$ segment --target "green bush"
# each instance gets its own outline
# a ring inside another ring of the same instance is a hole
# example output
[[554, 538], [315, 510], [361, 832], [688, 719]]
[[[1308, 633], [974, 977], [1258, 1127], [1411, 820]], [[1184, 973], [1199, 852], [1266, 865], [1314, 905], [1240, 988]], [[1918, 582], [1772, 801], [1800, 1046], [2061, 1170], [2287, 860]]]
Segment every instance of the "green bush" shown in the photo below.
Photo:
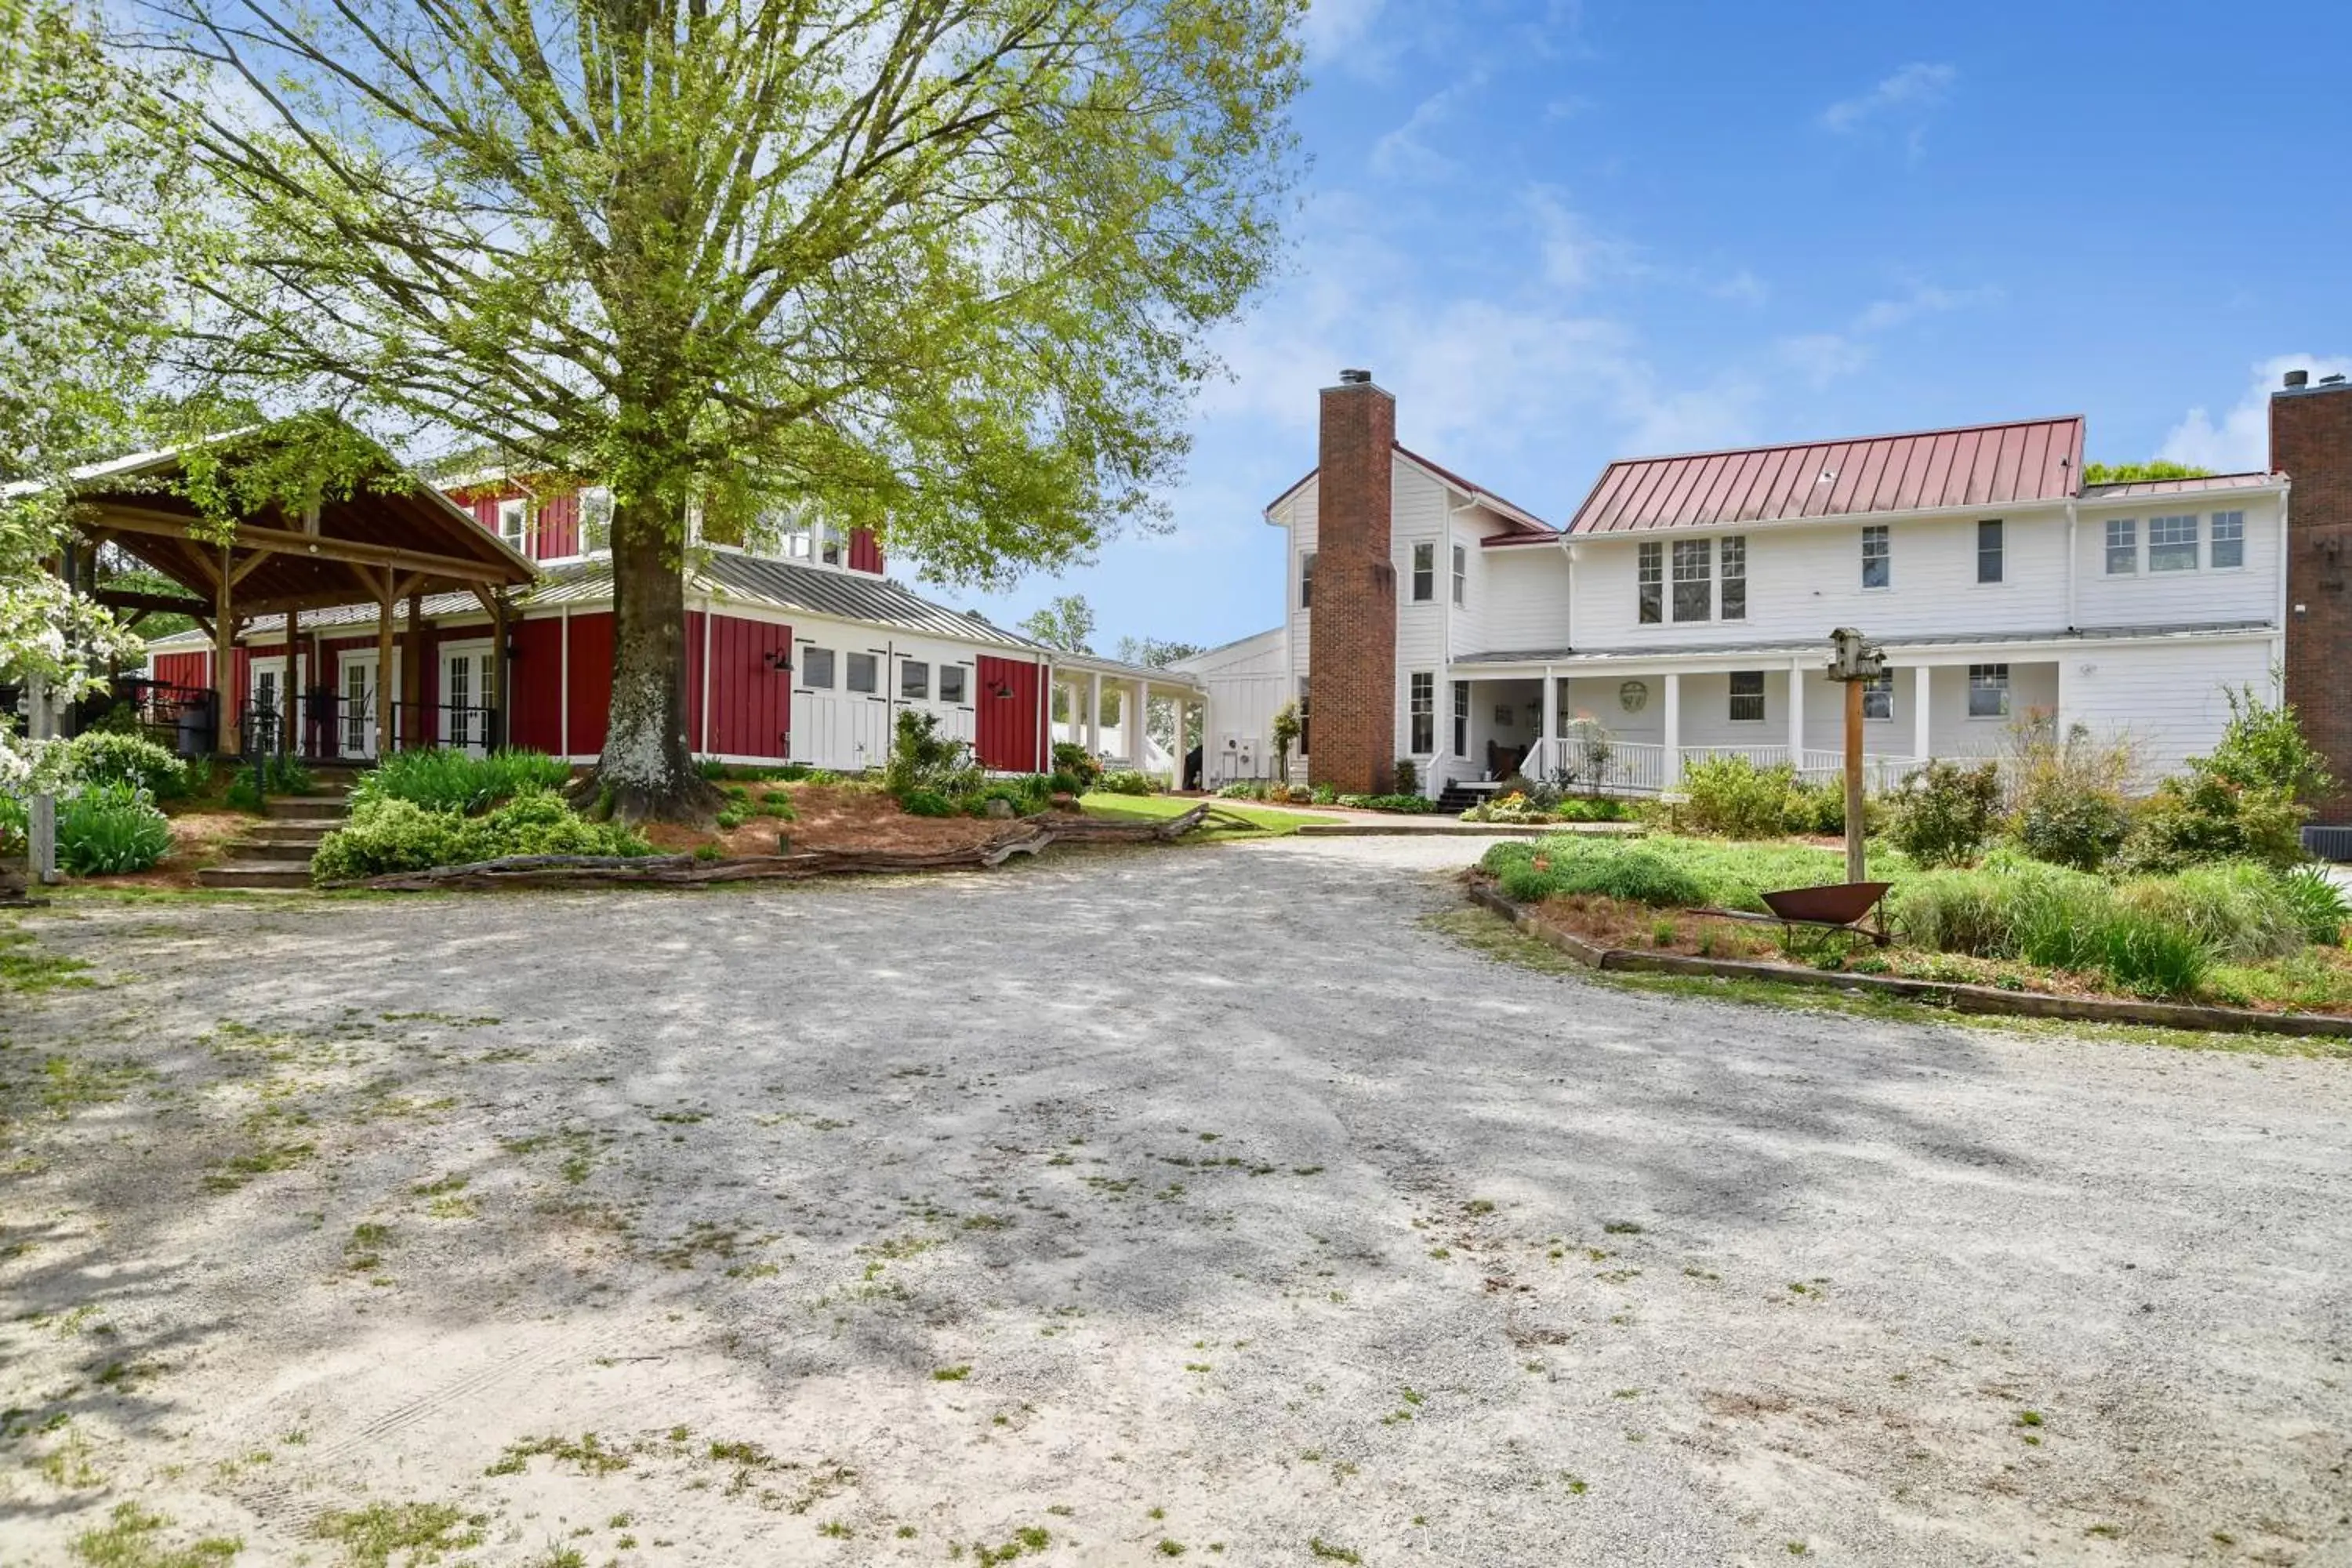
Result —
[[2155, 914], [2126, 910], [2116, 911], [2102, 929], [2102, 966], [2111, 980], [2127, 991], [2149, 997], [2181, 997], [2195, 994], [2212, 963], [2212, 953], [2192, 933]]
[[1335, 794], [1329, 802], [1323, 801], [1318, 793], [1316, 804], [1333, 804], [1356, 809], [1406, 814], [1426, 814], [1436, 810], [1435, 802], [1422, 795], [1392, 794], [1381, 795]]
[[1052, 777], [1042, 774], [1024, 774], [988, 780], [963, 803], [964, 810], [973, 816], [986, 816], [989, 801], [1003, 800], [1008, 804], [1016, 816], [1033, 816], [1047, 809], [1056, 784]]
[[86, 785], [59, 802], [57, 822], [58, 863], [65, 871], [80, 876], [118, 874], [148, 870], [168, 852], [171, 842], [169, 822], [144, 790], [126, 781]]
[[2151, 915], [2186, 931], [2221, 960], [2241, 962], [2280, 957], [2299, 950], [2306, 942], [2305, 911], [2286, 888], [2284, 878], [2265, 867], [2243, 861], [2193, 867], [2169, 878], [2144, 879], [2126, 883], [2116, 890], [2116, 903], [2126, 910]]
[[87, 784], [125, 784], [146, 790], [156, 801], [183, 798], [193, 787], [192, 773], [170, 750], [139, 734], [93, 730], [66, 742], [72, 776]]
[[2131, 812], [2120, 798], [2102, 792], [2065, 793], [2053, 791], [2027, 797], [2021, 804], [2015, 817], [2015, 837], [2026, 853], [2043, 861], [2084, 870], [2096, 870], [2114, 858], [2125, 842], [2132, 823]]
[[1530, 860], [1504, 868], [1497, 879], [1506, 896], [1520, 901], [1538, 901], [1546, 898], [1586, 894], [1662, 907], [1692, 907], [1706, 901], [1704, 884], [1663, 857], [1637, 849], [1599, 857], [1577, 856], [1539, 868]]
[[29, 812], [26, 802], [4, 791], [0, 791], [0, 859], [23, 856], [26, 852]]
[[2285, 704], [2271, 705], [2250, 686], [2226, 692], [2232, 716], [2212, 754], [2202, 762], [2203, 770], [2242, 791], [2272, 791], [2292, 801], [2305, 801], [2326, 795], [2334, 784], [2322, 755], [2304, 736], [2294, 707]]
[[905, 806], [911, 795], [922, 792], [953, 800], [976, 792], [983, 776], [967, 743], [939, 732], [937, 716], [919, 710], [902, 710], [898, 717], [892, 747], [883, 773], [883, 788]]
[[2158, 873], [2174, 871], [2200, 863], [2248, 858], [2282, 869], [2304, 860], [2299, 831], [2309, 811], [2275, 787], [2242, 787], [2198, 767], [2194, 758], [2189, 772], [2162, 780], [2156, 794], [2139, 805], [2117, 858], [2127, 870]]
[[[1701, 905], [1761, 911], [1763, 890], [1821, 884], [1843, 879], [1843, 859], [1836, 852], [1806, 846], [1751, 845], [1661, 836], [1640, 839], [1561, 835], [1529, 842], [1521, 840], [1493, 847], [1480, 864], [1499, 880], [1517, 872], [1517, 897], [1592, 893], [1675, 906]], [[1548, 869], [1535, 871], [1538, 858]]]
[[1074, 742], [1055, 742], [1051, 753], [1054, 773], [1070, 774], [1077, 783], [1078, 788], [1071, 793], [1082, 794], [1094, 786], [1101, 773], [1100, 762], [1084, 746]]
[[226, 803], [235, 809], [257, 812], [263, 808], [265, 795], [295, 795], [310, 794], [317, 787], [313, 774], [299, 759], [288, 755], [269, 754], [238, 770], [226, 795]]
[[2037, 859], [2082, 870], [2097, 870], [2116, 857], [2133, 820], [2126, 795], [2138, 768], [2136, 751], [2127, 741], [2095, 742], [2086, 726], [2074, 725], [2061, 738], [2053, 714], [2036, 710], [2012, 724], [2007, 759], [2011, 792], [2009, 832], [2025, 852]]
[[918, 788], [909, 790], [898, 798], [902, 810], [908, 815], [924, 817], [944, 817], [958, 815], [956, 805], [947, 795], [936, 790]]
[[[1334, 785], [1328, 784], [1321, 784], [1312, 786], [1310, 793], [1313, 805], [1328, 805], [1340, 804], [1341, 797]], [[1370, 798], [1366, 797], [1350, 797], [1355, 798]]]
[[572, 769], [562, 760], [530, 750], [501, 749], [478, 756], [457, 749], [431, 748], [389, 753], [356, 781], [351, 795], [354, 807], [372, 800], [402, 799], [427, 809], [471, 815], [482, 812], [497, 802], [536, 790], [557, 790], [570, 782]]
[[1401, 795], [1414, 795], [1421, 793], [1416, 763], [1408, 759], [1400, 759], [1393, 765], [1392, 793]]
[[1159, 781], [1138, 770], [1120, 770], [1102, 773], [1094, 786], [1098, 790], [1117, 795], [1142, 796], [1157, 794], [1160, 787]]
[[1234, 781], [1223, 786], [1216, 792], [1220, 797], [1263, 802], [1268, 798], [1269, 787], [1264, 781]]
[[379, 797], [354, 805], [345, 826], [324, 837], [311, 863], [311, 877], [318, 884], [524, 855], [561, 855], [639, 857], [652, 853], [652, 847], [637, 834], [621, 825], [591, 821], [576, 814], [552, 790], [527, 790], [484, 816], [470, 818], [453, 811], [427, 809], [402, 797]]
[[1711, 756], [1684, 765], [1681, 788], [1689, 796], [1683, 816], [1696, 830], [1735, 839], [1774, 837], [1785, 831], [1788, 801], [1794, 776], [1786, 765], [1760, 768], [1741, 755]]
[[1888, 919], [1907, 943], [1933, 951], [1990, 957], [2013, 955], [2015, 941], [2009, 906], [2000, 881], [1993, 874], [1975, 871], [1948, 871], [1904, 879], [1894, 890], [1887, 906]]
[[1913, 774], [1893, 802], [1886, 835], [1910, 858], [1924, 867], [1963, 863], [1973, 858], [1990, 837], [2000, 794], [1999, 768], [1990, 762], [1973, 766], [1937, 760]]
[[2284, 891], [2295, 909], [2306, 940], [2315, 945], [2340, 946], [2347, 922], [2352, 920], [2352, 902], [2347, 902], [2342, 887], [2321, 867], [2307, 864], [2288, 871], [2282, 879]]

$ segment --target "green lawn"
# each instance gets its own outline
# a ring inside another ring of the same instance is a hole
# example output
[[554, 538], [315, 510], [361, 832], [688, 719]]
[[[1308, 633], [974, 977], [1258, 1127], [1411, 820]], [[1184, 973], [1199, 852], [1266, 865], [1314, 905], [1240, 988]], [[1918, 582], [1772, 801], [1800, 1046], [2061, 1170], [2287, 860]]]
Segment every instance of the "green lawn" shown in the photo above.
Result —
[[[1202, 803], [1196, 798], [1164, 795], [1137, 796], [1095, 792], [1081, 798], [1081, 809], [1104, 817], [1159, 820], [1178, 816]], [[1325, 819], [1236, 801], [1218, 799], [1212, 802], [1219, 814], [1238, 817], [1254, 825], [1253, 830], [1222, 830], [1211, 836], [1220, 839], [1284, 836], [1295, 833], [1301, 825]]]

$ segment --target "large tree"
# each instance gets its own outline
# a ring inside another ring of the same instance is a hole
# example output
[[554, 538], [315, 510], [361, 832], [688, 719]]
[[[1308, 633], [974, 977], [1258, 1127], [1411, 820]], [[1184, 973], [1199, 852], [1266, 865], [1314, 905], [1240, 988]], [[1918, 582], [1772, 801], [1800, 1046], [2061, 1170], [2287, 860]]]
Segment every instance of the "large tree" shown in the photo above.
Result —
[[218, 383], [332, 400], [403, 438], [486, 443], [511, 463], [609, 482], [617, 618], [611, 724], [596, 782], [625, 815], [691, 816], [709, 805], [685, 749], [683, 563], [694, 530], [730, 538], [782, 511], [879, 532], [936, 580], [989, 584], [1085, 557], [1114, 529], [1159, 521], [1153, 492], [1182, 458], [1188, 394], [1216, 367], [1204, 341], [1267, 277], [1295, 166], [1287, 107], [1300, 82], [1296, 30], [1305, 0], [143, 0], [158, 29], [149, 40], [225, 79], [188, 103], [200, 118], [194, 159], [245, 246], [205, 276], [185, 367]]

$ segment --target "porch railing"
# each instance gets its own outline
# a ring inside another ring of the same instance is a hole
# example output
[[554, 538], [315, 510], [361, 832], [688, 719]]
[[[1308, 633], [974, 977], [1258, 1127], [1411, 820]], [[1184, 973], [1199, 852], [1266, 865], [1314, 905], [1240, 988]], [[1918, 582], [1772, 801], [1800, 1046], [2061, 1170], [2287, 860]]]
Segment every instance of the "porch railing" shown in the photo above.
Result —
[[[1522, 769], [1528, 777], [1574, 792], [1647, 796], [1669, 790], [1691, 764], [1713, 758], [1739, 757], [1760, 768], [1792, 766], [1797, 778], [1809, 784], [1843, 778], [1843, 752], [1807, 748], [1798, 752], [1792, 764], [1790, 749], [1783, 745], [1696, 745], [1675, 748], [1658, 743], [1612, 741], [1602, 746], [1564, 736], [1538, 741]], [[1880, 755], [1864, 757], [1864, 786], [1878, 794], [1896, 787], [1924, 763], [1916, 758]]]
[[239, 755], [247, 757], [289, 752], [309, 763], [365, 762], [387, 751], [446, 747], [474, 750], [491, 750], [504, 743], [502, 715], [494, 708], [475, 705], [393, 703], [394, 732], [389, 738], [378, 735], [378, 710], [373, 698], [354, 699], [326, 690], [313, 690], [299, 702], [294, 731], [287, 733], [282, 708], [248, 702], [240, 710]]

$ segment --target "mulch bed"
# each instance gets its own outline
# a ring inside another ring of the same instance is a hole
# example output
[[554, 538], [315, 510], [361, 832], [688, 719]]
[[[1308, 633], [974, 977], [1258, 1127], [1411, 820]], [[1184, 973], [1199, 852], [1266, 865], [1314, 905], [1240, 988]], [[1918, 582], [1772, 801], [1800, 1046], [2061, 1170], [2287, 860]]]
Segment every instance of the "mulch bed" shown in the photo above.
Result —
[[789, 835], [793, 849], [932, 853], [967, 849], [988, 843], [1006, 832], [1007, 820], [961, 816], [931, 818], [907, 816], [891, 797], [873, 789], [842, 785], [793, 784], [756, 788], [783, 795], [793, 804], [796, 820], [755, 816], [738, 827], [722, 831], [661, 824], [646, 824], [641, 832], [657, 848], [671, 854], [688, 854], [714, 844], [727, 858], [776, 855], [780, 835]]

